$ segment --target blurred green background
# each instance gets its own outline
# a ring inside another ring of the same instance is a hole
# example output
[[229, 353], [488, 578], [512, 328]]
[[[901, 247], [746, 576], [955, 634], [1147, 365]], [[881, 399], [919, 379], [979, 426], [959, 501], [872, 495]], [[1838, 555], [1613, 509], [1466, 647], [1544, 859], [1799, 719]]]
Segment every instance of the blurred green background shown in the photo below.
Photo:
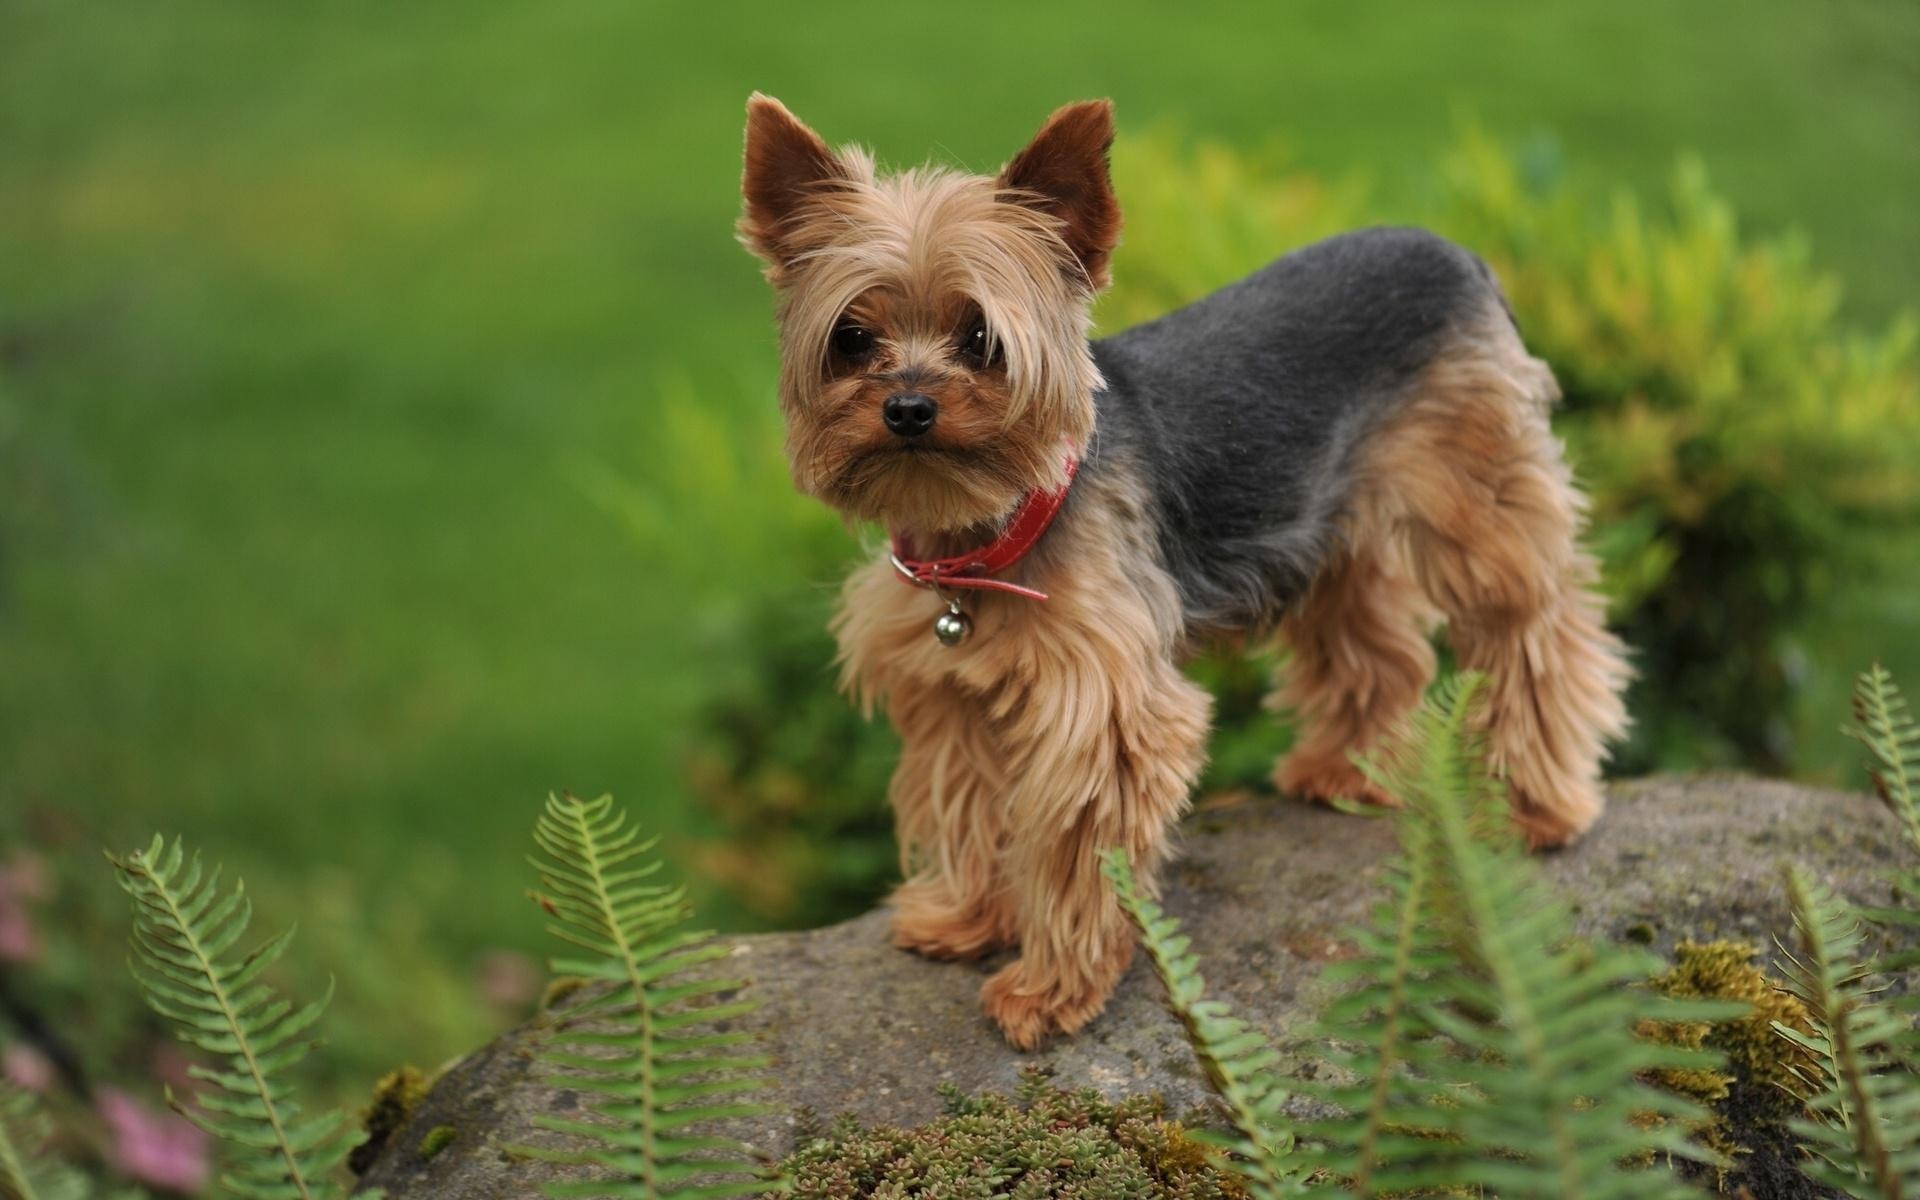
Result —
[[[1218, 206], [1183, 204], [1195, 146], [1241, 155], [1255, 178], [1327, 179], [1327, 219], [1424, 213], [1466, 129], [1602, 202], [1620, 188], [1665, 202], [1677, 162], [1693, 154], [1753, 239], [1803, 233], [1810, 262], [1845, 285], [1808, 327], [1893, 331], [1872, 351], [1907, 372], [1920, 249], [1920, 7], [1906, 0], [1261, 5], [1232, 10], [1143, 4], [914, 6], [414, 3], [88, 5], [0, 0], [0, 843], [52, 865], [36, 961], [10, 968], [15, 993], [62, 1016], [96, 1072], [137, 1072], [143, 1050], [118, 947], [124, 919], [97, 852], [177, 831], [246, 876], [270, 920], [302, 922], [301, 971], [340, 978], [327, 1068], [344, 1091], [400, 1059], [436, 1064], [526, 1010], [541, 936], [521, 856], [539, 799], [550, 789], [615, 793], [664, 834], [712, 921], [726, 928], [817, 919], [861, 904], [886, 862], [874, 840], [886, 746], [822, 708], [817, 633], [825, 593], [856, 540], [787, 497], [772, 398], [771, 302], [752, 260], [732, 242], [743, 102], [753, 88], [777, 94], [832, 141], [864, 141], [896, 165], [928, 157], [989, 170], [1066, 99], [1108, 94], [1143, 164], [1120, 182], [1156, 189], [1114, 265], [1125, 287], [1134, 247], [1204, 237]], [[1874, 652], [1920, 668], [1920, 570], [1891, 526], [1863, 554], [1891, 573], [1839, 562], [1781, 661], [1795, 731], [1765, 765], [1838, 781], [1849, 769], [1831, 729], [1848, 675]], [[827, 843], [804, 874], [766, 873], [729, 802], [742, 745], [795, 767], [761, 792], [800, 812], [822, 771], [865, 799], [842, 857]], [[1692, 761], [1684, 749], [1653, 745], [1644, 765]], [[1176, 295], [1135, 293], [1108, 321]]]

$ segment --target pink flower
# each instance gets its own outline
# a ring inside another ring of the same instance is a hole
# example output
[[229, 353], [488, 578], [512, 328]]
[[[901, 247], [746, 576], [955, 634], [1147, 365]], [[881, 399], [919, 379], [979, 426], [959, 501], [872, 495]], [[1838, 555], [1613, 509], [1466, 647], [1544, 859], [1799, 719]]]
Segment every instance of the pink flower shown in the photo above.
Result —
[[0, 1053], [0, 1079], [22, 1090], [37, 1093], [46, 1091], [54, 1082], [55, 1075], [53, 1063], [36, 1048], [25, 1042], [9, 1042]]
[[211, 1172], [209, 1136], [179, 1115], [151, 1110], [126, 1093], [114, 1088], [101, 1088], [96, 1106], [109, 1135], [109, 1158], [115, 1169], [137, 1182], [156, 1189], [185, 1194], [196, 1193], [204, 1187]]

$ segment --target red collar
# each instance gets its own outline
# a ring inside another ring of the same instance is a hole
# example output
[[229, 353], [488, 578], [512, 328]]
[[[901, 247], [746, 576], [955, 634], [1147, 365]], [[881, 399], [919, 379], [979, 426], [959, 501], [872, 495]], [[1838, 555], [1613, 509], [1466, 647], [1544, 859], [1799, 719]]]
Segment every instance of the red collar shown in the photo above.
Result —
[[892, 562], [905, 583], [932, 588], [997, 590], [1045, 601], [1047, 593], [989, 577], [1016, 565], [1047, 531], [1065, 500], [1078, 467], [1078, 460], [1070, 454], [1065, 463], [1066, 480], [1058, 489], [1029, 491], [999, 534], [985, 546], [971, 552], [935, 560], [917, 560], [907, 539], [898, 533], [892, 536]]

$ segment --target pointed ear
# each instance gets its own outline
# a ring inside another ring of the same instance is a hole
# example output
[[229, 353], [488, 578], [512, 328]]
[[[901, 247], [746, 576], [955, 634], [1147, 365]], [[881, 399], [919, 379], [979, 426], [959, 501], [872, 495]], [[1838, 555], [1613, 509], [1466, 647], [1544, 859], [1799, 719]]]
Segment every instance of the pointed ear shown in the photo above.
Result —
[[1032, 141], [1007, 164], [998, 177], [998, 186], [1021, 193], [1008, 198], [1046, 212], [1064, 221], [1063, 236], [1096, 291], [1108, 283], [1107, 262], [1120, 234], [1121, 213], [1109, 179], [1108, 156], [1113, 137], [1113, 108], [1110, 99], [1073, 103], [1055, 111]]
[[828, 180], [847, 178], [846, 168], [817, 135], [775, 98], [756, 92], [748, 100], [743, 179], [744, 211], [738, 226], [741, 241], [772, 266], [783, 265], [793, 254], [792, 231], [800, 208], [818, 184]]

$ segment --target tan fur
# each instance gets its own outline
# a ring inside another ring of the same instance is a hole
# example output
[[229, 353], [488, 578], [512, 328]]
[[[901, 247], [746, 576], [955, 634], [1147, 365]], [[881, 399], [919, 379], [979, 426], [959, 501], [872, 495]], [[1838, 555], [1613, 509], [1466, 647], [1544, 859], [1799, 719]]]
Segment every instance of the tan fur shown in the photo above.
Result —
[[1299, 710], [1305, 722], [1300, 743], [1277, 769], [1283, 787], [1313, 796], [1371, 798], [1370, 787], [1345, 760], [1347, 751], [1368, 749], [1412, 707], [1433, 671], [1424, 633], [1438, 610], [1462, 668], [1486, 672], [1493, 682], [1488, 714], [1493, 764], [1508, 780], [1515, 818], [1534, 846], [1563, 845], [1589, 828], [1602, 809], [1599, 770], [1607, 741], [1623, 736], [1628, 720], [1620, 697], [1630, 673], [1622, 643], [1606, 629], [1595, 561], [1578, 544], [1585, 506], [1547, 421], [1558, 391], [1547, 365], [1528, 355], [1503, 314], [1493, 312], [1431, 365], [1391, 425], [1373, 437], [1356, 479], [1343, 549], [1282, 629], [1295, 658], [1281, 701]]
[[1153, 879], [1203, 761], [1211, 698], [1178, 670], [1179, 606], [1170, 579], [1153, 567], [1145, 516], [1138, 499], [1091, 485], [1076, 500], [1083, 512], [1008, 577], [1053, 592], [1045, 605], [993, 593], [970, 598], [975, 636], [958, 651], [942, 647], [929, 634], [939, 599], [903, 585], [883, 559], [858, 571], [848, 583], [837, 625], [845, 682], [868, 705], [884, 702], [907, 746], [891, 793], [910, 875], [896, 896], [895, 937], [903, 944], [940, 956], [981, 953], [1017, 940], [1023, 956], [987, 980], [982, 1002], [1016, 1046], [1033, 1047], [1048, 1031], [1076, 1031], [1100, 1011], [1131, 956], [1132, 934], [1098, 871], [1097, 852], [1116, 845], [1129, 851], [1144, 879]]
[[[988, 591], [968, 593], [973, 638], [945, 648], [931, 634], [942, 599], [902, 583], [882, 553], [848, 579], [835, 623], [844, 684], [869, 711], [883, 705], [904, 742], [889, 796], [897, 817], [905, 881], [893, 896], [894, 940], [929, 956], [966, 959], [1018, 944], [1022, 956], [987, 979], [982, 1005], [1018, 1047], [1082, 1027], [1102, 1009], [1131, 956], [1132, 934], [1097, 867], [1100, 850], [1124, 848], [1150, 890], [1204, 759], [1211, 698], [1179, 671], [1188, 631], [1134, 464], [1110, 460], [1075, 484], [1062, 520], [1004, 579], [1051, 593], [1045, 603]], [[750, 103], [741, 239], [763, 259], [779, 298], [782, 400], [795, 483], [854, 519], [881, 519], [928, 557], [982, 545], [1027, 492], [1062, 485], [1067, 455], [1087, 449], [1100, 380], [1086, 339], [1092, 295], [1103, 283], [1121, 219], [1106, 172], [1111, 110], [1101, 102], [1063, 108], [995, 179], [925, 167], [882, 178], [859, 149], [833, 150], [775, 101], [757, 95]], [[1444, 617], [1463, 665], [1493, 675], [1491, 747], [1513, 786], [1515, 814], [1537, 845], [1561, 842], [1584, 830], [1598, 812], [1601, 742], [1624, 729], [1622, 648], [1601, 626], [1593, 562], [1576, 547], [1582, 506], [1545, 420], [1555, 386], [1496, 311], [1439, 357], [1357, 461], [1343, 537], [1280, 630], [1294, 653], [1280, 702], [1301, 712], [1301, 738], [1276, 775], [1287, 791], [1376, 798], [1350, 762], [1416, 703], [1435, 666], [1426, 630]], [[886, 398], [907, 390], [937, 401], [932, 428], [894, 437], [882, 420]], [[966, 350], [983, 325], [996, 353]], [[863, 339], [842, 349], [837, 327]]]
[[1297, 715], [1296, 743], [1275, 770], [1275, 784], [1282, 792], [1324, 800], [1347, 799], [1388, 805], [1392, 801], [1359, 771], [1350, 756], [1369, 749], [1417, 705], [1435, 671], [1435, 656], [1426, 632], [1436, 620], [1388, 531], [1369, 527], [1374, 512], [1368, 507], [1348, 525], [1344, 542], [1317, 575], [1301, 603], [1282, 621], [1281, 636], [1290, 651], [1272, 707]]
[[[781, 354], [780, 398], [787, 421], [787, 450], [796, 486], [855, 519], [883, 519], [925, 536], [1003, 517], [1027, 489], [1064, 484], [1062, 445], [1083, 446], [1093, 430], [1093, 393], [1103, 385], [1087, 344], [1093, 283], [1078, 251], [1064, 238], [1075, 226], [1059, 209], [1036, 204], [1027, 187], [928, 165], [880, 177], [869, 154], [852, 146], [820, 159], [820, 139], [773, 101], [758, 96], [750, 108], [742, 240], [768, 263], [767, 277], [778, 293]], [[967, 423], [943, 420], [935, 438], [904, 451], [879, 427], [877, 399], [909, 382], [943, 387], [942, 412], [957, 398], [975, 418]], [[1005, 357], [1001, 377], [980, 379], [957, 371], [948, 352], [958, 303], [975, 305]], [[835, 373], [828, 352], [830, 333], [849, 310], [882, 320], [881, 360], [862, 371]], [[1117, 217], [1104, 235], [1117, 238]]]

